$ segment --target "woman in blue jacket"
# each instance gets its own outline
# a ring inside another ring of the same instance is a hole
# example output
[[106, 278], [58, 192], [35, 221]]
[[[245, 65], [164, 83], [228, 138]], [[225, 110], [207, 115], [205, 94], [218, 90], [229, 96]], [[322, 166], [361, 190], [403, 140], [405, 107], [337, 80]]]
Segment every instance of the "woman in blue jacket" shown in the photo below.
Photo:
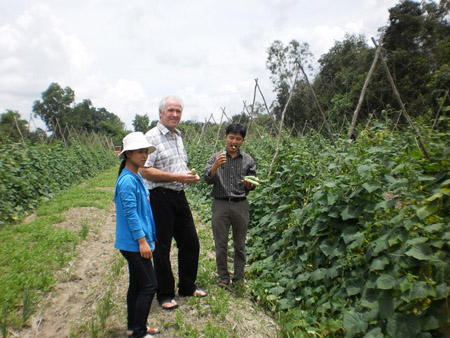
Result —
[[159, 329], [147, 327], [147, 321], [152, 301], [157, 289], [157, 283], [152, 262], [152, 253], [155, 247], [156, 236], [154, 219], [149, 200], [149, 194], [137, 169], [145, 164], [148, 154], [157, 149], [148, 143], [143, 133], [139, 132], [134, 132], [127, 135], [123, 140], [123, 149], [119, 156], [122, 160], [115, 189], [116, 221], [116, 231], [115, 246], [127, 260], [129, 271], [129, 286], [127, 294], [127, 334], [133, 338], [152, 337], [154, 333], [159, 333]]

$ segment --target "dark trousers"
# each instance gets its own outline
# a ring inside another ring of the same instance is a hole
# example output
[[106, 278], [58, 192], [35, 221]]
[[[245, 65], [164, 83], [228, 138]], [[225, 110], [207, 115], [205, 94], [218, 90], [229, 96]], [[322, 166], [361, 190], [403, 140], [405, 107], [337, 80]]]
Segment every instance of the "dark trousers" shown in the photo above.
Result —
[[150, 197], [151, 205], [155, 222], [157, 240], [154, 255], [155, 270], [158, 283], [157, 299], [160, 304], [172, 299], [175, 297], [175, 283], [170, 260], [170, 254], [172, 239], [175, 239], [178, 249], [178, 276], [179, 278], [178, 289], [179, 294], [186, 295], [192, 295], [196, 288], [195, 282], [197, 276], [199, 252], [200, 248], [199, 241], [189, 205], [183, 191], [178, 192], [167, 189], [156, 188], [150, 191]]
[[230, 276], [227, 262], [228, 256], [228, 239], [231, 225], [234, 251], [234, 272], [232, 280], [235, 282], [244, 280], [244, 271], [246, 260], [246, 256], [245, 243], [249, 220], [249, 204], [247, 200], [234, 203], [226, 201], [215, 199], [212, 204], [212, 227], [215, 244], [216, 262], [219, 282], [230, 282]]
[[151, 260], [141, 257], [140, 252], [131, 252], [121, 250], [120, 252], [128, 262], [129, 272], [129, 286], [127, 296], [127, 309], [128, 313], [127, 318], [127, 323], [128, 329], [133, 331], [132, 337], [141, 338], [147, 333], [147, 321], [152, 301], [157, 290], [157, 281]]

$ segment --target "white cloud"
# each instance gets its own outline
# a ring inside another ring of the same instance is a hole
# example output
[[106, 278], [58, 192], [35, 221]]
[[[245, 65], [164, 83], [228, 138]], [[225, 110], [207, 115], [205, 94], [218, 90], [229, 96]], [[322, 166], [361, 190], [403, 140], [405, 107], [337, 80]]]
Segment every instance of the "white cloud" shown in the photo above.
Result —
[[58, 0], [23, 1], [4, 6], [0, 18], [0, 112], [9, 109], [18, 110], [28, 120], [32, 104], [52, 82], [71, 87], [75, 92], [77, 101], [90, 98], [95, 107], [103, 107], [119, 116], [130, 130], [134, 115], [147, 113], [152, 120], [158, 118], [157, 110], [160, 98], [169, 93], [178, 93], [185, 100], [184, 118], [203, 120], [213, 114], [218, 121], [223, 107], [229, 116], [242, 112], [244, 100], [250, 105], [254, 91], [254, 79], [258, 79], [268, 104], [273, 100], [272, 88], [266, 67], [267, 49], [275, 39], [288, 43], [292, 39], [309, 43], [316, 60], [347, 33], [364, 33], [369, 36], [376, 36], [377, 28], [386, 24], [388, 8], [396, 4], [395, 0], [371, 0], [315, 1], [282, 0], [244, 1], [232, 0], [225, 2], [194, 0], [189, 1], [173, 0], [164, 2], [153, 0], [81, 0], [74, 2], [62, 2]]

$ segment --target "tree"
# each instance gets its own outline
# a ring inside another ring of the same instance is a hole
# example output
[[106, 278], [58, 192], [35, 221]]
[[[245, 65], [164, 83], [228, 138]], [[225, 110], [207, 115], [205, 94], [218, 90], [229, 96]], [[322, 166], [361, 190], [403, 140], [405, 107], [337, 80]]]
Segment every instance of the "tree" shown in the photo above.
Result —
[[[349, 122], [353, 111], [357, 104], [362, 87], [374, 57], [375, 50], [367, 45], [366, 38], [364, 35], [345, 35], [344, 41], [336, 41], [333, 47], [319, 59], [320, 69], [314, 81], [314, 87], [319, 97], [321, 105], [326, 112], [329, 120], [333, 125], [341, 126], [345, 121]], [[364, 118], [374, 111], [381, 111], [384, 107], [380, 100], [383, 96], [384, 91], [390, 87], [388, 81], [382, 81], [379, 87], [370, 87], [366, 95], [364, 108], [361, 111], [360, 117]]]
[[0, 141], [3, 143], [12, 142], [14, 143], [21, 142], [24, 137], [23, 135], [28, 130], [27, 125], [27, 121], [20, 119], [20, 114], [16, 111], [8, 110], [0, 116]]
[[[401, 3], [389, 10], [389, 25], [382, 29], [384, 35], [383, 48], [386, 52], [386, 57], [388, 65], [404, 102], [410, 115], [417, 116], [425, 113], [432, 103], [432, 87], [430, 83], [435, 83], [436, 72], [440, 72], [442, 67], [448, 59], [445, 43], [450, 35], [450, 26], [448, 20], [448, 10], [449, 4], [448, 0], [442, 0], [438, 6], [435, 2], [416, 2], [408, 0], [403, 0]], [[391, 96], [389, 104], [396, 107], [395, 98]], [[445, 80], [442, 85], [449, 85]]]
[[[46, 124], [47, 130], [56, 134], [56, 136], [61, 136], [62, 130], [66, 124], [72, 112], [72, 108], [69, 106], [74, 102], [75, 96], [74, 91], [69, 87], [62, 88], [56, 83], [51, 83], [47, 90], [42, 93], [42, 101], [38, 100], [35, 101], [32, 108], [35, 116], [39, 116], [44, 122]], [[60, 128], [57, 128], [59, 124]]]
[[114, 142], [120, 143], [126, 133], [124, 124], [119, 117], [104, 108], [97, 108], [93, 106], [90, 99], [84, 99], [81, 103], [74, 104], [75, 93], [69, 86], [63, 89], [56, 83], [52, 83], [47, 90], [42, 93], [42, 102], [38, 100], [34, 102], [33, 109], [35, 116], [40, 116], [46, 124], [48, 130], [54, 133], [55, 137], [62, 137], [67, 138], [70, 130], [81, 131], [89, 133], [93, 132], [101, 135], [105, 135], [113, 138]]
[[294, 86], [297, 88], [290, 105], [287, 108], [285, 122], [286, 126], [290, 127], [301, 126], [307, 120], [309, 115], [318, 113], [314, 112], [314, 103], [307, 89], [307, 84], [301, 76], [297, 77], [297, 83], [294, 83], [296, 76], [299, 72], [301, 67], [306, 70], [312, 71], [311, 61], [312, 55], [309, 51], [309, 45], [306, 43], [301, 44], [297, 41], [293, 40], [286, 46], [280, 41], [276, 39], [268, 49], [268, 57], [266, 62], [266, 66], [271, 73], [271, 80], [275, 87], [274, 91], [278, 94], [273, 107], [274, 114], [277, 119], [281, 119], [281, 114], [288, 100], [289, 94]]
[[134, 127], [134, 131], [139, 131], [145, 133], [150, 129], [150, 122], [149, 118], [147, 114], [141, 115], [136, 114], [135, 117], [135, 118], [132, 123], [133, 127]]
[[47, 137], [44, 131], [39, 128], [32, 132], [29, 130], [27, 121], [20, 118], [20, 115], [18, 111], [6, 110], [5, 113], [0, 115], [0, 142], [4, 143], [8, 143], [10, 142], [14, 143], [25, 142], [35, 143]]

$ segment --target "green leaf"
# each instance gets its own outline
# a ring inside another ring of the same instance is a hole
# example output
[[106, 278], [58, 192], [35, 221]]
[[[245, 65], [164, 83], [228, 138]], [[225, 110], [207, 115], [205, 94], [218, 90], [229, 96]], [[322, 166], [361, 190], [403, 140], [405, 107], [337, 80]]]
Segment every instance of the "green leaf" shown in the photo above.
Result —
[[322, 280], [326, 275], [327, 273], [327, 269], [325, 268], [320, 268], [318, 269], [317, 269], [312, 272], [311, 273], [311, 280], [314, 281]]
[[407, 243], [404, 243], [408, 246], [413, 246], [425, 243], [429, 240], [427, 237], [418, 237], [411, 239], [405, 242]]
[[376, 204], [374, 209], [375, 211], [379, 209], [387, 209], [391, 206], [390, 205], [389, 201], [385, 201], [387, 200], [383, 201], [382, 201]]
[[320, 200], [322, 197], [323, 199], [324, 193], [322, 190], [318, 190], [317, 193], [316, 191], [312, 197], [313, 200], [316, 201]]
[[365, 183], [361, 186], [365, 188], [367, 192], [371, 193], [376, 190], [381, 189], [381, 184], [378, 182], [373, 182], [369, 183]]
[[309, 272], [305, 272], [301, 274], [296, 278], [296, 281], [301, 282], [307, 281], [310, 277], [310, 273]]
[[370, 271], [384, 270], [385, 266], [389, 264], [389, 259], [385, 256], [380, 256], [382, 257], [378, 257], [373, 260], [370, 266]]
[[442, 328], [440, 327], [444, 324], [438, 318], [432, 315], [428, 315], [420, 319], [420, 321], [421, 327], [423, 331], [427, 331]]
[[444, 224], [445, 223], [436, 223], [427, 226], [423, 228], [424, 231], [428, 233], [434, 233], [441, 230], [443, 228]]
[[363, 177], [367, 177], [370, 176], [370, 171], [373, 169], [375, 169], [376, 165], [374, 164], [370, 165], [361, 165], [357, 167], [357, 170], [359, 174]]
[[388, 274], [383, 274], [379, 276], [377, 280], [377, 286], [379, 289], [388, 290], [393, 288], [396, 284], [396, 279], [392, 276]]
[[355, 236], [358, 232], [357, 231], [358, 229], [354, 226], [350, 226], [345, 229], [342, 235], [342, 237], [345, 243], [347, 244], [354, 240]]
[[336, 248], [338, 244], [337, 240], [336, 243], [332, 244], [329, 240], [326, 240], [322, 242], [319, 247], [324, 254], [324, 255], [328, 257], [329, 256], [333, 253]]
[[450, 288], [446, 283], [442, 283], [436, 286], [436, 295], [435, 299], [437, 300], [447, 298], [450, 291]]
[[376, 327], [372, 329], [367, 333], [367, 334], [362, 337], [364, 338], [383, 338], [384, 336], [380, 327]]
[[427, 250], [428, 246], [422, 245], [418, 245], [413, 247], [406, 252], [405, 251], [405, 255], [416, 258], [416, 259], [421, 260], [430, 260], [430, 257]]
[[352, 296], [360, 293], [361, 291], [362, 286], [363, 282], [362, 279], [361, 279], [357, 278], [359, 279], [354, 279], [346, 280], [344, 284], [346, 289], [347, 294], [348, 296]]
[[400, 283], [400, 290], [404, 293], [409, 290], [411, 290], [414, 286], [415, 281], [413, 281], [407, 277], [404, 277], [402, 281]]
[[375, 256], [382, 251], [387, 249], [389, 247], [388, 240], [387, 242], [388, 235], [386, 234], [378, 238], [374, 243], [375, 247], [373, 248], [374, 254]]
[[393, 313], [394, 309], [394, 297], [390, 291], [382, 291], [377, 298], [379, 307], [379, 315], [381, 319], [387, 319]]
[[312, 227], [310, 233], [312, 236], [316, 235], [322, 231], [329, 229], [327, 223], [318, 221], [316, 221]]
[[274, 287], [270, 289], [270, 293], [277, 296], [281, 295], [285, 290], [285, 288], [281, 286], [277, 286], [275, 287]]
[[435, 200], [435, 199], [439, 199], [443, 197], [444, 193], [443, 195], [443, 192], [439, 192], [437, 193], [436, 193], [430, 197], [426, 199], [427, 202], [431, 202]]
[[411, 290], [410, 292], [409, 299], [409, 300], [424, 299], [429, 295], [429, 287], [426, 282], [417, 282]]
[[341, 196], [331, 191], [330, 190], [327, 194], [327, 199], [328, 205], [334, 205], [337, 199], [338, 200]]
[[415, 315], [411, 314], [406, 315], [398, 313], [396, 313], [388, 319], [387, 328], [387, 332], [390, 337], [415, 337], [420, 331], [420, 324], [418, 319]]
[[336, 267], [332, 267], [327, 270], [327, 278], [332, 279], [336, 278], [339, 274], [339, 272], [337, 268]]
[[344, 327], [349, 335], [355, 335], [355, 334], [364, 332], [367, 330], [368, 324], [363, 314], [359, 313], [351, 312], [345, 314], [343, 321]]
[[265, 298], [269, 301], [275, 301], [279, 298], [278, 297], [272, 294], [270, 294]]
[[342, 212], [341, 211], [341, 216], [343, 220], [358, 218], [361, 213], [361, 209], [350, 206], [346, 206]]
[[418, 217], [422, 220], [437, 212], [439, 207], [438, 206], [437, 204], [429, 204], [431, 205], [426, 205], [419, 209], [416, 213]]

